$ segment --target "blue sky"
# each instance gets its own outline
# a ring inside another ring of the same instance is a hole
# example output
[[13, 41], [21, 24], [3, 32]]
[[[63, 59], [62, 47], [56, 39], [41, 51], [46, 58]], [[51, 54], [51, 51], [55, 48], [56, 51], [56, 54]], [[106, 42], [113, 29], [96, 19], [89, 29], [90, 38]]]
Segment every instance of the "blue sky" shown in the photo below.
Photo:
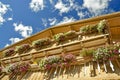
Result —
[[120, 10], [120, 2], [117, 0], [0, 0], [0, 49], [1, 49], [12, 44], [30, 36], [42, 30], [52, 26], [70, 22], [83, 19], [101, 15], [110, 13], [117, 12]]

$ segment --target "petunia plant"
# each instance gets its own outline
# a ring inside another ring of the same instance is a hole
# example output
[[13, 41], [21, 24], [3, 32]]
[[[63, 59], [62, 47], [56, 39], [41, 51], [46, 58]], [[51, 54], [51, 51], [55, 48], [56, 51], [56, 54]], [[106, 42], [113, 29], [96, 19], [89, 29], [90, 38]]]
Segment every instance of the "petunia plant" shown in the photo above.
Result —
[[50, 56], [40, 60], [38, 63], [41, 69], [41, 70], [45, 70], [45, 69], [49, 70], [50, 69], [58, 66], [61, 67], [65, 66], [69, 66], [70, 64], [71, 63], [76, 60], [74, 55], [70, 54], [66, 54], [68, 55], [56, 56]]

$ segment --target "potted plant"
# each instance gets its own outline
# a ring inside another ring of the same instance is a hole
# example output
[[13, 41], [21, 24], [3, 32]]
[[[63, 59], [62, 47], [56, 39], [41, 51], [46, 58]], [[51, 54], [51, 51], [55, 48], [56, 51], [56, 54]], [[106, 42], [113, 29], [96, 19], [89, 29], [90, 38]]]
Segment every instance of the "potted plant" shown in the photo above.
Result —
[[36, 49], [40, 49], [44, 47], [45, 46], [47, 46], [51, 44], [51, 43], [50, 39], [46, 38], [45, 39], [41, 39], [34, 41], [33, 40], [32, 46]]
[[82, 26], [80, 29], [80, 33], [87, 34], [89, 30], [89, 26], [91, 25], [85, 25], [87, 26]]
[[105, 33], [106, 25], [106, 20], [103, 20], [99, 22], [97, 26], [98, 33]]
[[14, 48], [12, 48], [5, 50], [3, 53], [4, 57], [8, 57], [14, 55], [15, 53], [15, 52]]
[[8, 66], [6, 68], [7, 73], [18, 73], [19, 71], [19, 65], [16, 63], [12, 64], [11, 64]]
[[76, 61], [76, 57], [72, 54], [70, 53], [68, 54], [63, 54], [61, 58], [62, 58], [62, 65], [65, 66], [69, 66], [70, 64], [71, 63], [75, 61]]
[[59, 33], [55, 35], [54, 36], [54, 40], [59, 43], [65, 40], [65, 37], [63, 33]]
[[28, 52], [31, 48], [32, 47], [28, 44], [23, 44], [19, 46], [16, 46], [16, 50], [15, 51], [20, 54], [22, 54]]
[[84, 49], [80, 52], [80, 56], [84, 58], [88, 57], [86, 58], [92, 58], [93, 56], [94, 50], [92, 49]]
[[75, 31], [71, 30], [72, 31], [69, 31], [65, 33], [64, 34], [66, 38], [67, 39], [71, 39], [77, 37], [77, 35]]
[[19, 71], [21, 72], [25, 72], [30, 68], [30, 64], [27, 62], [23, 62], [19, 63]]

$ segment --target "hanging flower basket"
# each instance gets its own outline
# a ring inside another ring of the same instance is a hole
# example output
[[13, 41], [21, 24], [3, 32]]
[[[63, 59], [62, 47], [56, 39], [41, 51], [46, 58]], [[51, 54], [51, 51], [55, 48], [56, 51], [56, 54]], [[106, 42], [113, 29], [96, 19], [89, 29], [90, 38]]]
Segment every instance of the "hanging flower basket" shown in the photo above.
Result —
[[32, 45], [35, 49], [40, 49], [49, 45], [52, 43], [50, 39], [46, 38], [44, 39], [40, 39], [33, 42]]
[[6, 57], [7, 57], [11, 56], [15, 54], [15, 52], [14, 48], [9, 48], [11, 49], [8, 49], [3, 52], [3, 56]]
[[16, 46], [16, 50], [15, 51], [20, 54], [22, 54], [28, 52], [31, 48], [32, 47], [28, 44], [23, 44], [19, 46]]

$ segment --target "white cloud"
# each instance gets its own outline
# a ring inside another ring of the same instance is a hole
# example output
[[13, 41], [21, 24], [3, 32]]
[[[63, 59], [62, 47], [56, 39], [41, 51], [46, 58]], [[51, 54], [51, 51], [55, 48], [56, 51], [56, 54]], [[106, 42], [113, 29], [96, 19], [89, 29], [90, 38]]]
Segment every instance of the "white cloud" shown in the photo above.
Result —
[[67, 13], [69, 10], [71, 8], [66, 6], [68, 5], [64, 4], [63, 4], [62, 0], [59, 0], [57, 4], [56, 3], [55, 8], [59, 10], [60, 12], [60, 14], [65, 13]]
[[8, 43], [3, 47], [7, 47], [12, 44], [13, 44], [22, 40], [23, 39], [17, 38], [11, 38], [9, 39], [10, 43], [9, 45]]
[[33, 31], [32, 27], [30, 26], [24, 26], [21, 22], [20, 24], [14, 23], [13, 26], [15, 27], [15, 31], [20, 32], [18, 33], [22, 35], [21, 36], [25, 38], [31, 35]]
[[11, 17], [7, 19], [10, 21], [14, 19]]
[[35, 12], [37, 12], [44, 9], [45, 5], [44, 4], [44, 0], [32, 0], [29, 5], [31, 9]]
[[86, 16], [84, 12], [80, 11], [81, 12], [77, 12], [77, 14], [80, 18], [81, 19], [82, 19]]
[[83, 0], [83, 7], [87, 8], [91, 13], [92, 14], [95, 16], [103, 14], [105, 11], [105, 9], [107, 9], [110, 1], [112, 0]]
[[50, 23], [51, 26], [56, 24], [58, 22], [56, 18], [54, 17], [55, 18], [50, 18], [48, 19]]
[[46, 28], [48, 25], [48, 23], [46, 19], [42, 18], [42, 25]]
[[0, 17], [0, 24], [4, 24], [2, 23], [6, 20], [1, 16]]
[[0, 3], [0, 24], [2, 24], [7, 20], [8, 20], [9, 17], [5, 18], [4, 15], [9, 11], [11, 11], [10, 5], [4, 4], [1, 2]]
[[11, 41], [11, 44], [18, 42], [23, 39], [17, 38], [10, 38], [9, 41]]
[[8, 44], [7, 44], [3, 47], [8, 47], [10, 45]]
[[54, 1], [55, 0], [49, 0], [52, 5]]
[[58, 23], [57, 25], [58, 25], [66, 23], [75, 22], [73, 21], [77, 20], [72, 17], [68, 18], [69, 17], [63, 17], [63, 20]]
[[60, 15], [63, 15], [61, 14], [66, 13], [73, 9], [74, 9], [74, 4], [75, 6], [74, 0], [65, 0], [66, 4], [65, 2], [64, 4], [62, 0], [60, 0], [55, 4], [54, 8], [55, 6], [55, 9], [59, 10]]

